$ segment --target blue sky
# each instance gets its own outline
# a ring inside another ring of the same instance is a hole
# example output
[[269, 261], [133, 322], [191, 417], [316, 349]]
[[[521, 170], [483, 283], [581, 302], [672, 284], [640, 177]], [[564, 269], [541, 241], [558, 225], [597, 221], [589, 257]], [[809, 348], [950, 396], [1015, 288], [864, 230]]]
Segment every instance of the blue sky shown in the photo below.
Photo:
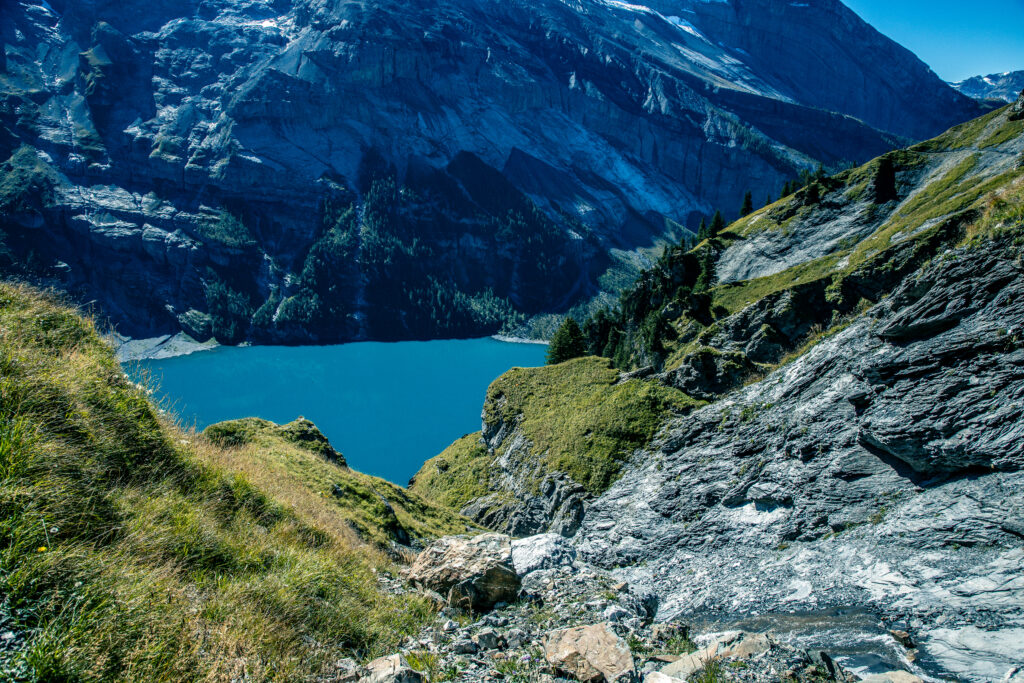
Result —
[[914, 52], [943, 79], [955, 81], [974, 75], [984, 75], [1012, 70], [1024, 70], [1024, 0], [842, 0], [851, 8], [880, 31]]

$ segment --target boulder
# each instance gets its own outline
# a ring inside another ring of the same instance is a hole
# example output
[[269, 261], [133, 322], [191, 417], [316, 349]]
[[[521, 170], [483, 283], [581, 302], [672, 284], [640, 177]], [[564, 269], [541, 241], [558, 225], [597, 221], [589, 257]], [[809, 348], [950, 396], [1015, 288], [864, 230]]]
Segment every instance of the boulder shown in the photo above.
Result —
[[478, 646], [473, 640], [467, 639], [460, 639], [455, 641], [452, 647], [453, 652], [457, 654], [475, 654], [478, 650]]
[[509, 536], [491, 533], [470, 538], [460, 537], [446, 537], [438, 540], [422, 551], [405, 575], [412, 585], [439, 593], [450, 606], [478, 611], [489, 611], [497, 602], [510, 602], [517, 597], [521, 586], [519, 577], [512, 566], [512, 544]]
[[720, 635], [704, 648], [685, 656], [661, 669], [661, 673], [676, 678], [685, 679], [693, 673], [701, 669], [707, 661], [715, 659], [728, 658], [746, 659], [770, 650], [772, 640], [765, 634], [754, 634], [741, 631], [730, 631]]
[[911, 636], [907, 631], [899, 630], [890, 630], [889, 632], [896, 641], [906, 648], [913, 648], [915, 645]]
[[486, 628], [474, 635], [472, 639], [482, 650], [489, 650], [502, 649], [504, 645], [504, 639], [497, 632], [490, 628]]
[[893, 671], [883, 673], [870, 675], [863, 679], [860, 683], [923, 683], [923, 679], [917, 676], [904, 671]]
[[546, 635], [543, 643], [545, 658], [556, 674], [587, 683], [608, 683], [631, 682], [636, 679], [636, 672], [631, 652], [625, 641], [612, 631], [609, 624], [601, 624], [558, 630]]
[[648, 673], [644, 676], [643, 683], [680, 683], [680, 679], [674, 678], [663, 673], [656, 671]]
[[330, 679], [334, 683], [355, 683], [360, 680], [360, 667], [352, 658], [345, 658], [336, 662], [334, 668], [335, 669]]
[[361, 683], [424, 683], [424, 678], [422, 674], [412, 669], [402, 655], [397, 654], [386, 657], [379, 658], [370, 662], [366, 667], [363, 676], [359, 679]]
[[576, 554], [574, 549], [566, 538], [558, 534], [546, 533], [512, 541], [512, 562], [517, 575], [523, 576], [537, 570], [554, 568], [569, 565], [574, 562]]

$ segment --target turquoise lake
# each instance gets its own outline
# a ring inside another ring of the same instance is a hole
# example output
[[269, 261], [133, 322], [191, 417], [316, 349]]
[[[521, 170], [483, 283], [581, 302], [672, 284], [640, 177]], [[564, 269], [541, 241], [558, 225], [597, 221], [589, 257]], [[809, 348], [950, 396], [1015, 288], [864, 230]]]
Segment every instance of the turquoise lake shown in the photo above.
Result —
[[126, 362], [126, 371], [137, 379], [148, 375], [162, 406], [179, 415], [184, 424], [201, 429], [218, 421], [253, 416], [284, 424], [301, 415], [313, 421], [345, 456], [351, 468], [405, 485], [425, 460], [437, 454], [457, 438], [480, 429], [480, 415], [487, 386], [511, 367], [531, 367], [544, 365], [545, 345], [509, 343], [488, 339], [388, 343], [364, 342], [332, 346], [284, 347], [225, 347], [167, 359]]

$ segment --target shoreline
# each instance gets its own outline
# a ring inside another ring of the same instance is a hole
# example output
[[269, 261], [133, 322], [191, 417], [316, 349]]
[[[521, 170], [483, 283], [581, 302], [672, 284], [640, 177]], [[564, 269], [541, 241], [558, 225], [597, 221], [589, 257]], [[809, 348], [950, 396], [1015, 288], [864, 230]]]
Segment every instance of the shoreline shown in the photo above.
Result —
[[500, 342], [523, 344], [547, 345], [550, 343], [546, 340], [542, 340], [496, 334], [491, 336], [490, 338]]
[[[108, 336], [115, 347], [118, 360], [123, 363], [146, 360], [162, 360], [215, 349], [222, 345], [212, 339], [201, 343], [183, 332], [179, 332], [173, 335], [165, 335], [149, 338], [137, 339], [114, 334]], [[493, 335], [476, 339], [491, 339], [503, 343], [547, 345], [548, 341], [508, 335]], [[428, 341], [443, 341], [441, 340], [424, 340]], [[345, 343], [361, 343], [354, 341]]]
[[115, 335], [108, 336], [116, 348], [116, 359], [121, 363], [149, 360], [159, 360], [190, 355], [194, 353], [211, 350], [220, 347], [219, 343], [212, 339], [205, 342], [199, 342], [182, 331], [173, 335], [165, 335], [151, 338], [137, 339]]

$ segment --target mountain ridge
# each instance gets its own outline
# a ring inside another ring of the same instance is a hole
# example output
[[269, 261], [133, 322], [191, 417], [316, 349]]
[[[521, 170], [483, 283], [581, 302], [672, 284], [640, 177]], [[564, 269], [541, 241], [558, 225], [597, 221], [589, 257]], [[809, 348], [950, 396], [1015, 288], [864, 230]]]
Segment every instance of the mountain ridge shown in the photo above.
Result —
[[986, 76], [976, 76], [951, 84], [957, 90], [976, 99], [983, 100], [998, 100], [1011, 103], [1015, 101], [1018, 95], [1024, 88], [1024, 71], [1010, 71], [997, 74], [990, 74]]
[[[646, 261], [646, 252], [665, 239], [677, 239], [717, 206], [733, 212], [745, 190], [774, 195], [783, 182], [820, 163], [836, 167], [898, 147], [903, 135], [924, 136], [980, 112], [979, 105], [952, 92], [908, 53], [875, 33], [836, 2], [801, 9], [773, 0], [743, 7], [692, 2], [669, 12], [623, 3], [439, 3], [429, 11], [398, 3], [270, 2], [160, 3], [57, 2], [45, 7], [22, 0], [6, 5], [2, 152], [9, 172], [30, 173], [41, 189], [30, 202], [9, 196], [2, 213], [8, 246], [45, 281], [98, 301], [123, 333], [137, 338], [184, 330], [201, 341], [287, 343], [489, 334], [521, 314], [552, 313], [612, 290]], [[771, 31], [756, 33], [758, 42], [732, 50], [710, 30], [730, 35], [738, 20], [747, 27], [758, 19], [815, 34], [812, 46], [784, 57]], [[833, 54], [831, 78], [863, 82], [861, 89], [802, 84], [800, 72], [772, 85], [771, 64], [805, 73], [813, 52]], [[849, 114], [867, 117], [869, 102], [890, 102], [873, 129]], [[888, 83], [901, 69], [917, 83], [912, 89]], [[866, 39], [873, 49], [852, 53], [843, 44]]]

